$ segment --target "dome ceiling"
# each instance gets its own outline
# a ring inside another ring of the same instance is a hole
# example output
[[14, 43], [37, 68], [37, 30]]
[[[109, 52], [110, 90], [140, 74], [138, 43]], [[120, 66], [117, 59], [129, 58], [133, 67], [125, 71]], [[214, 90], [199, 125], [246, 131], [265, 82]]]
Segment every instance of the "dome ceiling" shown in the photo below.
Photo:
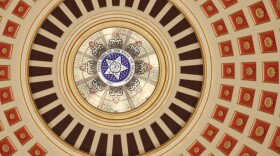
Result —
[[245, 156], [264, 155], [275, 156], [280, 154], [280, 135], [279, 72], [280, 0], [252, 0], [248, 1], [228, 0], [66, 0], [49, 0], [45, 1], [29, 0], [14, 1], [10, 0], [0, 0], [0, 154], [4, 156], [15, 155], [111, 155], [115, 156], [128, 155], [176, 155], [180, 156], [191, 155], [234, 155]]

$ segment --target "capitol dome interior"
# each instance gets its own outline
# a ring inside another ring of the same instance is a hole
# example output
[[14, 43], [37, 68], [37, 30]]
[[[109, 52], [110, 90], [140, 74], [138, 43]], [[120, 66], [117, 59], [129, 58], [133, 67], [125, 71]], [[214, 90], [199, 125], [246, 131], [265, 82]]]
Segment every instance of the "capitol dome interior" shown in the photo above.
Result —
[[280, 42], [280, 0], [0, 0], [0, 155], [5, 156], [44, 156], [63, 155], [132, 156], [136, 155], [155, 156], [280, 156], [280, 90], [279, 80]]

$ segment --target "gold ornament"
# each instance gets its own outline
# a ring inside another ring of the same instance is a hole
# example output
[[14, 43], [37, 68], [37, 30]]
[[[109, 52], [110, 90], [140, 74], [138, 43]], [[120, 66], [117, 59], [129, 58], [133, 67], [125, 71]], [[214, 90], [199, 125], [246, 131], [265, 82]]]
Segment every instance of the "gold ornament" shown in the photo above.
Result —
[[21, 140], [22, 139], [26, 138], [26, 134], [25, 133], [21, 133], [20, 136]]
[[2, 151], [6, 153], [9, 152], [10, 148], [9, 145], [5, 144], [3, 144], [1, 148], [2, 148]]
[[241, 156], [252, 156], [248, 153], [245, 153]]
[[244, 21], [242, 17], [238, 16], [235, 20], [236, 20], [236, 23], [240, 25], [243, 24]]
[[213, 7], [210, 5], [208, 5], [207, 8], [208, 11], [213, 11]]
[[273, 39], [271, 37], [267, 37], [264, 39], [264, 43], [267, 48], [271, 48], [274, 44]]
[[224, 113], [222, 112], [224, 111], [219, 111], [218, 114], [219, 117], [222, 117]]
[[8, 93], [7, 92], [3, 92], [2, 96], [4, 97], [2, 98], [6, 98], [4, 99], [8, 98]]
[[24, 9], [21, 5], [18, 9], [18, 13], [19, 11], [20, 13], [24, 11]]
[[197, 147], [194, 148], [194, 153], [199, 153], [200, 149]]
[[236, 121], [236, 125], [238, 126], [242, 126], [244, 121], [243, 120], [242, 118], [238, 118]]
[[267, 69], [267, 73], [268, 77], [273, 78], [276, 76], [276, 72], [277, 73], [275, 68], [274, 67], [270, 67]]
[[16, 116], [15, 115], [15, 114], [11, 113], [9, 116], [9, 118], [13, 120], [13, 118], [14, 120]]
[[247, 102], [251, 100], [251, 95], [249, 93], [245, 93], [243, 97], [244, 101], [246, 101]]
[[229, 52], [230, 49], [229, 46], [225, 46], [224, 49], [225, 52]]
[[253, 68], [249, 67], [247, 68], [246, 69], [246, 74], [250, 76], [253, 75], [254, 71]]
[[265, 13], [264, 14], [264, 10], [263, 9], [259, 7], [259, 9], [258, 7], [255, 11], [256, 16], [259, 18], [263, 18]]
[[217, 25], [219, 26], [217, 27], [219, 31], [221, 31], [225, 28], [221, 25]]
[[245, 50], [249, 50], [251, 47], [251, 46], [250, 42], [246, 41], [243, 43], [243, 47]]
[[210, 130], [207, 132], [208, 136], [212, 136], [214, 134], [213, 130]]
[[36, 154], [37, 156], [41, 154], [42, 153], [38, 150], [35, 150], [34, 152], [35, 156]]
[[278, 148], [280, 147], [280, 134], [276, 139], [275, 143]]
[[4, 70], [1, 70], [0, 72], [0, 76], [4, 76], [6, 74]]
[[2, 48], [1, 52], [3, 53], [1, 54], [7, 54], [8, 51], [7, 48]]
[[274, 103], [273, 98], [271, 97], [266, 97], [264, 101], [264, 105], [268, 108], [272, 107]]
[[224, 144], [224, 148], [229, 149], [231, 146], [231, 142], [229, 141], [225, 141]]
[[229, 90], [225, 90], [224, 93], [225, 96], [229, 96], [230, 95], [230, 91]]
[[14, 30], [15, 29], [11, 26], [8, 27], [8, 32], [13, 32]]
[[276, 3], [277, 10], [280, 11], [280, 0], [277, 0]]
[[255, 131], [256, 136], [259, 137], [263, 136], [264, 135], [264, 131], [265, 131], [263, 126], [258, 126]]
[[231, 68], [227, 68], [226, 70], [226, 74], [227, 72], [228, 74], [232, 73], [232, 69]]

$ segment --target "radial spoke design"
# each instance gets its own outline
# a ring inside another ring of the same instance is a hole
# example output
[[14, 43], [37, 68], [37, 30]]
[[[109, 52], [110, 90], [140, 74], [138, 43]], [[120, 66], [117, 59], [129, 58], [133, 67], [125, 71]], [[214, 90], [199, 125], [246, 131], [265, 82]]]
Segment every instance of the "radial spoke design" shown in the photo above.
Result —
[[134, 31], [129, 30], [127, 34], [125, 39], [123, 48], [127, 47], [129, 40], [133, 32]]
[[126, 96], [129, 104], [129, 106], [131, 109], [131, 110], [135, 108], [135, 104], [134, 106], [132, 99], [131, 101], [131, 97], [130, 97], [126, 87], [125, 86], [124, 91]]
[[105, 90], [102, 96], [101, 100], [100, 100], [97, 108], [101, 109], [102, 106], [105, 100], [106, 96], [107, 95], [109, 90], [108, 89], [108, 85], [105, 89]]
[[91, 76], [85, 79], [80, 80], [76, 82], [76, 85], [80, 85], [84, 83], [88, 83], [87, 82], [96, 78], [97, 78], [97, 75], [92, 75], [94, 76]]
[[139, 60], [149, 56], [155, 54], [154, 52], [148, 52], [136, 58], [136, 60]]
[[76, 54], [82, 55], [82, 56], [93, 60], [97, 60], [96, 57], [95, 57], [91, 55], [83, 53], [85, 52], [80, 51]]
[[137, 76], [137, 78], [145, 81], [155, 86], [156, 84], [157, 86], [157, 82], [144, 77], [140, 75], [135, 75], [136, 78]]

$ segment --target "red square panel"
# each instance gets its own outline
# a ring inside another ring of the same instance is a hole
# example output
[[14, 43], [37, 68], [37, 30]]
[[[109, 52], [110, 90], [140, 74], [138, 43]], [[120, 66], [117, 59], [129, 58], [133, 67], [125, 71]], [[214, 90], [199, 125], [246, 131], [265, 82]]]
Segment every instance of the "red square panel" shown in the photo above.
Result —
[[14, 133], [17, 138], [22, 145], [23, 145], [29, 141], [32, 137], [30, 133], [26, 127], [24, 127], [26, 126], [22, 127], [16, 131]]
[[275, 83], [279, 83], [279, 63], [277, 62], [264, 62], [263, 65], [263, 81], [266, 82]]
[[28, 12], [30, 8], [30, 6], [26, 3], [23, 1], [19, 1], [19, 2], [14, 9], [12, 13], [20, 17], [20, 18], [24, 18]]
[[260, 119], [255, 119], [254, 123], [249, 134], [249, 137], [254, 140], [262, 144], [265, 138], [267, 133], [270, 126], [270, 124], [266, 122], [259, 120]]
[[0, 2], [0, 8], [7, 9], [8, 5], [10, 4], [11, 0], [3, 0], [1, 1]]
[[213, 23], [212, 22], [212, 26], [215, 32], [216, 36], [220, 36], [228, 33], [228, 31], [223, 19], [221, 19], [217, 21]]
[[5, 43], [1, 42], [0, 43], [0, 58], [9, 59], [11, 57], [12, 45], [10, 44]]
[[245, 145], [243, 145], [237, 156], [256, 156], [257, 154], [257, 152]]
[[219, 98], [224, 100], [231, 101], [232, 99], [233, 91], [234, 87], [233, 86], [225, 85], [221, 85], [220, 89]]
[[247, 123], [249, 116], [245, 114], [239, 112], [235, 112], [232, 119], [231, 118], [230, 127], [242, 133]]
[[273, 7], [274, 12], [276, 16], [276, 18], [280, 18], [280, 4], [279, 0], [270, 0], [271, 3]]
[[260, 44], [261, 42], [261, 48], [263, 53], [273, 52], [277, 52], [277, 45], [276, 45], [277, 43], [275, 39], [275, 36], [273, 31], [267, 31], [269, 32], [264, 32], [259, 34]]
[[238, 41], [240, 52], [241, 55], [252, 54], [256, 53], [255, 52], [254, 44], [253, 41], [252, 36], [244, 36], [246, 37], [239, 38]]
[[37, 143], [27, 151], [32, 155], [30, 156], [44, 156], [48, 153], [47, 152], [39, 143]]
[[222, 65], [222, 77], [225, 78], [235, 78], [235, 64], [233, 63], [225, 63], [223, 64]]
[[207, 140], [210, 142], [212, 142], [215, 137], [219, 131], [219, 129], [214, 126], [210, 124], [207, 124], [207, 125], [203, 131], [201, 135]]
[[242, 73], [241, 78], [243, 80], [249, 80], [256, 81], [256, 63], [254, 62], [250, 62], [246, 63], [242, 63], [241, 67], [242, 69], [241, 68]]
[[11, 141], [8, 137], [6, 137], [0, 141], [0, 154], [3, 156], [10, 156], [14, 154], [17, 150]]
[[258, 2], [250, 6], [249, 7], [251, 13], [253, 17], [255, 24], [259, 24], [270, 21], [270, 19], [265, 6], [263, 2], [261, 1]]
[[4, 113], [9, 124], [11, 126], [19, 122], [20, 120], [21, 122], [21, 118], [18, 111], [16, 107], [13, 108], [5, 111]]
[[218, 149], [222, 152], [227, 155], [229, 155], [237, 143], [238, 141], [234, 138], [230, 136], [227, 134], [225, 134], [217, 146]]
[[233, 56], [234, 54], [233, 55], [233, 50], [231, 41], [227, 41], [219, 43], [220, 51], [222, 57]]
[[13, 97], [12, 90], [10, 87], [6, 87], [4, 88], [0, 88], [0, 100], [1, 104], [3, 104], [13, 101]]
[[227, 8], [237, 3], [239, 1], [237, 0], [221, 0], [221, 2], [225, 8]]
[[189, 152], [191, 156], [199, 156], [204, 152], [205, 148], [200, 142], [196, 141], [188, 148], [188, 152]]
[[203, 10], [207, 17], [210, 17], [218, 13], [219, 12], [215, 5], [212, 1], [213, 0], [209, 0], [207, 1], [203, 4], [201, 6], [202, 10]]
[[230, 18], [233, 26], [235, 30], [236, 31], [247, 28], [249, 27], [247, 21], [247, 20], [242, 10], [240, 10], [230, 15]]
[[0, 81], [9, 80], [10, 78], [10, 66], [0, 65]]
[[245, 88], [241, 88], [240, 90], [238, 103], [240, 104], [251, 108], [253, 103], [255, 94], [255, 90], [253, 89]]
[[277, 95], [278, 97], [277, 93], [270, 92], [266, 91], [262, 91], [261, 96], [260, 104], [258, 110], [272, 114], [274, 114], [276, 104], [277, 100]]
[[216, 105], [215, 109], [213, 113], [212, 118], [216, 119], [218, 121], [223, 123], [225, 119], [228, 112], [228, 108], [224, 107], [220, 105]]
[[8, 20], [3, 32], [3, 35], [10, 37], [15, 38], [19, 28], [19, 24], [16, 23], [9, 20]]
[[269, 145], [269, 148], [274, 151], [278, 153], [279, 155], [280, 153], [280, 127], [277, 127], [274, 133], [271, 141]]

